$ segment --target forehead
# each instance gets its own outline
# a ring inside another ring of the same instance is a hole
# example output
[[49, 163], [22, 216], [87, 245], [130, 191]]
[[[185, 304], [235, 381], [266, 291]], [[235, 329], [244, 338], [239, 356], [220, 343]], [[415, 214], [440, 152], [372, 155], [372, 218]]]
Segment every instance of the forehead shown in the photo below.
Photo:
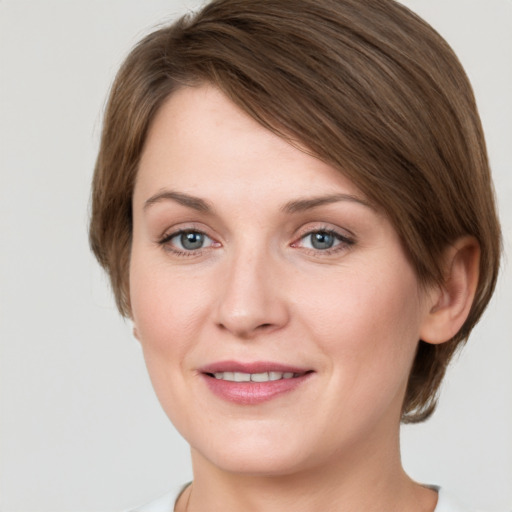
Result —
[[240, 109], [215, 87], [211, 86], [181, 88], [171, 95], [158, 112], [149, 130], [140, 162], [135, 194], [155, 194], [160, 188], [179, 187], [183, 192], [196, 194], [200, 190], [223, 193], [232, 196], [256, 196], [259, 189], [288, 191], [295, 196], [306, 193], [315, 194], [338, 193], [358, 193], [356, 187], [338, 170], [262, 126]]

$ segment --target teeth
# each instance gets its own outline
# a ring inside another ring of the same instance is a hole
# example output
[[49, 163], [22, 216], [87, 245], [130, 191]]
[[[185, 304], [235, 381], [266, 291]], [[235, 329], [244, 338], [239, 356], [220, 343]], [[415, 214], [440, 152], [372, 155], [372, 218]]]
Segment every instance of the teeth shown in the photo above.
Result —
[[263, 382], [274, 381], [282, 379], [290, 379], [297, 375], [292, 372], [280, 372], [270, 371], [272, 372], [254, 373], [252, 374], [240, 372], [218, 372], [213, 374], [216, 379], [237, 382]]
[[252, 374], [250, 375], [251, 381], [256, 382], [265, 382], [269, 381], [269, 373], [267, 372], [263, 373], [258, 373]]

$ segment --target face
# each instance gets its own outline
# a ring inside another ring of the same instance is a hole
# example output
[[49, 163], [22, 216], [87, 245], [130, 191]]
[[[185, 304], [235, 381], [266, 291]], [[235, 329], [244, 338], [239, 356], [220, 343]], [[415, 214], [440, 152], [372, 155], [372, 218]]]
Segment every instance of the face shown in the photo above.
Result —
[[400, 412], [408, 374], [429, 305], [392, 225], [342, 173], [284, 141], [252, 120], [212, 86], [180, 89], [164, 104], [152, 124], [141, 160], [133, 200], [133, 241], [130, 271], [131, 304], [136, 335], [141, 342], [150, 377], [165, 412], [192, 447], [194, 459], [225, 470], [255, 474], [284, 474], [331, 463], [367, 450], [385, 450], [397, 441]]

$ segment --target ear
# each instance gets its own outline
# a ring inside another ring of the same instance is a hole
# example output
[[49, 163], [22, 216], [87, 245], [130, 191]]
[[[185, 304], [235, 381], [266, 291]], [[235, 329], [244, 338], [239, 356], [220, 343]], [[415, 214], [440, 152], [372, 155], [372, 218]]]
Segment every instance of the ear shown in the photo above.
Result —
[[480, 249], [478, 242], [474, 237], [467, 236], [459, 239], [447, 248], [443, 259], [444, 281], [441, 286], [432, 289], [429, 309], [422, 325], [420, 336], [423, 341], [433, 344], [439, 344], [449, 340], [458, 332], [463, 325], [470, 311], [477, 288], [479, 275]]
[[138, 331], [136, 326], [134, 324], [133, 329], [133, 334], [135, 338], [139, 341], [140, 341], [140, 339]]

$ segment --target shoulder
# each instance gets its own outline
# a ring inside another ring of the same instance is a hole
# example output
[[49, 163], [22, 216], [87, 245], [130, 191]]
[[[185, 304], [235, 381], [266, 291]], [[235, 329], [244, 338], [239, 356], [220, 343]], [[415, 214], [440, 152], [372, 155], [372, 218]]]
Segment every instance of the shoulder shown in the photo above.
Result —
[[174, 492], [166, 494], [155, 500], [149, 503], [125, 512], [172, 512], [174, 509], [174, 505], [177, 498], [178, 494]]
[[464, 505], [456, 500], [445, 491], [441, 488], [438, 488], [438, 502], [434, 512], [477, 512]]
[[175, 492], [177, 491], [170, 492], [146, 504], [136, 508], [129, 510], [125, 512], [172, 512], [174, 509], [175, 503], [182, 491]]
[[456, 499], [447, 492], [441, 488], [434, 487], [438, 492], [438, 502], [434, 512], [483, 512], [482, 510], [478, 510], [472, 507], [468, 506], [462, 502]]

